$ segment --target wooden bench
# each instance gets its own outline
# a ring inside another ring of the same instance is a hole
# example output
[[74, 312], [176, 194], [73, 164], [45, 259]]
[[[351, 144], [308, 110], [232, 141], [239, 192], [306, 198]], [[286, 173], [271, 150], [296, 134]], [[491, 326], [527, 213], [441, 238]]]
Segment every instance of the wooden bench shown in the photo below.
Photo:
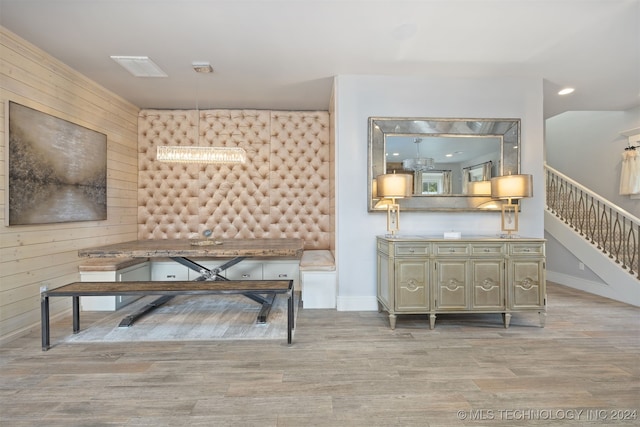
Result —
[[253, 296], [257, 297], [262, 294], [288, 294], [287, 339], [289, 345], [292, 341], [292, 330], [295, 326], [294, 321], [293, 280], [241, 280], [237, 281], [151, 281], [129, 282], [76, 282], [54, 289], [41, 292], [42, 351], [50, 349], [50, 334], [49, 297], [72, 297], [73, 315], [73, 332], [77, 334], [80, 330], [80, 297], [89, 296], [102, 296], [159, 295], [169, 298], [179, 295], [191, 295], [242, 294], [251, 298]]

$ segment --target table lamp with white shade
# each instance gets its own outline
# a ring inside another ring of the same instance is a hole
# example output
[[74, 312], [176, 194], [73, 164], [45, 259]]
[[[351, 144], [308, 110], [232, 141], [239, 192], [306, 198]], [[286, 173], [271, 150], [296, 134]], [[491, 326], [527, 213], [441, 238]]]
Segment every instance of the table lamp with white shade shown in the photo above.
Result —
[[412, 183], [413, 179], [412, 175], [406, 174], [397, 174], [383, 174], [376, 177], [377, 196], [381, 198], [376, 207], [387, 206], [387, 230], [390, 235], [395, 235], [399, 230], [399, 214], [400, 208], [395, 199], [410, 197], [412, 194], [413, 185]]
[[513, 200], [532, 197], [533, 193], [533, 175], [520, 174], [516, 175], [507, 175], [491, 178], [491, 197], [495, 199], [502, 199], [508, 202], [502, 205], [501, 224], [502, 231], [508, 234], [501, 236], [506, 238], [514, 237], [514, 233], [518, 231], [518, 204], [511, 203]]

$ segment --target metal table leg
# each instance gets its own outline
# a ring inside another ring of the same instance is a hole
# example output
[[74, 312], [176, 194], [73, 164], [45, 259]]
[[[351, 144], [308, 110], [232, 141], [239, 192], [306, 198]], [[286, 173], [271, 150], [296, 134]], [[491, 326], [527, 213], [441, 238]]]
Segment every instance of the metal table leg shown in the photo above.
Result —
[[79, 303], [80, 297], [76, 296], [72, 296], [73, 316], [73, 333], [76, 334], [80, 331], [80, 307]]
[[118, 326], [121, 327], [129, 327], [133, 325], [137, 320], [164, 304], [173, 298], [173, 296], [167, 295], [168, 296], [163, 296], [151, 302], [132, 314], [127, 316], [121, 320]]
[[263, 297], [262, 295], [253, 293], [245, 293], [244, 296], [255, 301], [262, 305], [261, 309], [257, 317], [257, 323], [265, 323], [268, 316], [275, 300], [276, 294], [274, 293], [268, 293]]
[[[201, 274], [196, 280], [198, 281], [213, 280], [220, 280], [224, 281], [229, 280], [219, 274], [223, 272], [247, 258], [245, 257], [237, 256], [213, 269], [209, 269], [187, 258], [181, 257], [172, 257], [171, 259]], [[275, 299], [275, 294], [267, 294], [264, 297], [258, 294], [252, 293], [246, 293], [245, 296], [262, 305], [262, 307], [257, 317], [257, 323], [265, 323]]]
[[[171, 257], [172, 260], [177, 262], [200, 274], [196, 281], [224, 281], [229, 280], [220, 274], [232, 266], [238, 264], [247, 257], [238, 256], [228, 261], [213, 269], [209, 269], [198, 263], [190, 259], [183, 257]], [[170, 296], [163, 296], [146, 305], [139, 310], [132, 314], [123, 318], [118, 327], [130, 327], [140, 318], [166, 303], [174, 297]], [[275, 299], [275, 294], [267, 293], [264, 297], [258, 294], [252, 293], [245, 293], [244, 296], [258, 303], [262, 306], [257, 318], [257, 323], [265, 323]]]

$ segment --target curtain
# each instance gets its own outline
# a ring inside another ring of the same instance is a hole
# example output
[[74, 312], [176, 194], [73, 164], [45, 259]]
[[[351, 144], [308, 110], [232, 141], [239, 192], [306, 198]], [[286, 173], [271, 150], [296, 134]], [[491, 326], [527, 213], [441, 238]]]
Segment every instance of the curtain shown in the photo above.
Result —
[[462, 171], [462, 194], [467, 194], [468, 192], [468, 185], [470, 181], [470, 168], [463, 168]]
[[452, 172], [451, 170], [447, 170], [442, 172], [443, 176], [443, 194], [452, 194]]
[[622, 163], [620, 185], [620, 195], [640, 194], [640, 153], [634, 149], [624, 150], [622, 154]]
[[489, 180], [492, 176], [492, 162], [490, 161], [485, 163], [484, 163], [482, 167], [483, 169], [483, 176], [482, 180], [484, 181]]
[[413, 175], [413, 183], [414, 185], [413, 194], [422, 194], [422, 172], [420, 171], [415, 171]]

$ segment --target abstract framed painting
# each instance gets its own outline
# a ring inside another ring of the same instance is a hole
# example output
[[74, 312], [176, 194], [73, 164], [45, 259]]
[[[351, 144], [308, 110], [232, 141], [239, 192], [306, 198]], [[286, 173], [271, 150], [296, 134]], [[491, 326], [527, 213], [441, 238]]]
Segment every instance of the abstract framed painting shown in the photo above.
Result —
[[8, 226], [103, 220], [107, 220], [107, 135], [8, 100], [6, 108], [8, 136], [6, 150], [8, 185], [5, 221]]

